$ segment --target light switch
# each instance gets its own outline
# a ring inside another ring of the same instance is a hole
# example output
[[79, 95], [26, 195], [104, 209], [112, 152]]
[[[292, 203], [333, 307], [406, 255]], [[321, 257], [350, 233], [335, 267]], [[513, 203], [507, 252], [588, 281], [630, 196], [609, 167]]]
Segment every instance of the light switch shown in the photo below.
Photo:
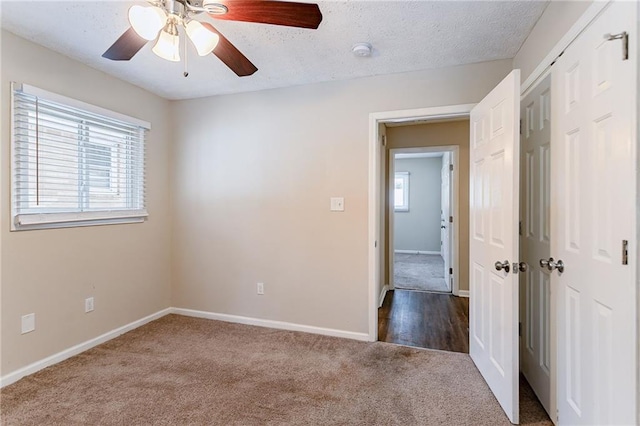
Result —
[[331, 200], [331, 211], [344, 211], [344, 198], [342, 197], [332, 197]]
[[21, 333], [23, 334], [31, 332], [35, 330], [35, 315], [36, 314], [32, 313], [27, 315], [22, 316], [21, 327]]

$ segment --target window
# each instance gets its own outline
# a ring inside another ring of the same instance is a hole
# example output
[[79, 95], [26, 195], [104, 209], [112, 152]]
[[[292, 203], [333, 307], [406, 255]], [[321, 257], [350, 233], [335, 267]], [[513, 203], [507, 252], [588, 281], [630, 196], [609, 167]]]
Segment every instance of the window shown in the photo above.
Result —
[[394, 207], [395, 211], [409, 211], [409, 172], [395, 172], [394, 193]]
[[92, 225], [109, 223], [140, 222], [147, 216], [144, 197], [144, 147], [145, 131], [150, 127], [148, 123], [32, 87], [13, 83], [12, 88], [12, 230]]

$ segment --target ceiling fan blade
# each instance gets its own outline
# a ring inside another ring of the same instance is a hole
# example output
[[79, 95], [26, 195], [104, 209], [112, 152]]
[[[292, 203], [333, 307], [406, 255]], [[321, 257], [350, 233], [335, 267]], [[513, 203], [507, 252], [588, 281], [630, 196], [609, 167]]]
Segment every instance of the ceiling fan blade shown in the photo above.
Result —
[[228, 9], [227, 14], [209, 14], [212, 18], [217, 19], [260, 23], [304, 28], [317, 29], [322, 20], [322, 14], [317, 4], [267, 0], [221, 0], [220, 3], [225, 5]]
[[201, 22], [207, 29], [217, 34], [220, 38], [216, 47], [212, 53], [220, 59], [224, 63], [235, 73], [240, 77], [249, 76], [253, 74], [257, 71], [257, 67], [252, 63], [227, 39], [216, 29], [210, 24], [206, 22]]
[[147, 40], [141, 37], [131, 27], [121, 35], [116, 42], [101, 56], [110, 60], [123, 61], [129, 61], [147, 42]]

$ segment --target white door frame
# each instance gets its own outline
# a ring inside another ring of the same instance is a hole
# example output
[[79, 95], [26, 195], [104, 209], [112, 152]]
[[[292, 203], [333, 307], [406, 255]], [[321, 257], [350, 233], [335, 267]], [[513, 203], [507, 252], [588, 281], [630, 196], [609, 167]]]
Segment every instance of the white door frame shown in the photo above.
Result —
[[468, 118], [475, 104], [457, 105], [370, 113], [369, 118], [369, 150], [368, 239], [369, 248], [368, 253], [368, 322], [369, 328], [368, 337], [369, 341], [378, 341], [378, 315], [379, 297], [377, 293], [378, 283], [381, 289], [384, 284], [380, 275], [380, 263], [382, 258], [383, 248], [377, 243], [381, 241], [380, 229], [385, 229], [381, 225], [380, 207], [381, 203], [381, 184], [380, 179], [381, 165], [380, 144], [382, 143], [378, 125], [386, 123], [408, 123], [418, 121], [429, 121], [456, 118]]
[[[390, 290], [395, 288], [394, 277], [394, 262], [395, 258], [394, 241], [394, 230], [395, 211], [393, 202], [393, 191], [392, 178], [395, 174], [395, 155], [402, 153], [420, 153], [449, 152], [452, 154], [451, 161], [455, 166], [452, 174], [452, 184], [450, 188], [450, 209], [454, 218], [453, 227], [453, 231], [450, 236], [449, 254], [454, 272], [453, 277], [453, 282], [451, 289], [452, 294], [458, 296], [459, 292], [459, 210], [458, 204], [459, 178], [459, 146], [455, 145], [448, 146], [435, 146], [407, 148], [398, 148], [389, 150], [389, 165], [388, 194], [389, 204], [387, 212], [389, 219], [389, 251], [388, 249], [389, 263], [388, 267], [389, 275], [389, 281], [388, 285]], [[447, 283], [448, 288], [451, 283]]]

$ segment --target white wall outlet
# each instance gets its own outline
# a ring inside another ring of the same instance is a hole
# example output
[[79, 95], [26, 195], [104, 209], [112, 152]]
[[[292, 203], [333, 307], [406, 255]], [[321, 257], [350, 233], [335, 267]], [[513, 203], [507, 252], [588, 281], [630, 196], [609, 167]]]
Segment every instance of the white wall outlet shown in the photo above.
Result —
[[90, 297], [85, 299], [85, 314], [94, 310], [94, 298], [92, 297]]
[[33, 313], [22, 316], [21, 327], [21, 333], [23, 334], [31, 332], [35, 330], [35, 313]]
[[342, 197], [332, 197], [331, 200], [331, 206], [330, 210], [333, 211], [343, 211], [345, 210], [344, 205], [344, 198]]
[[258, 283], [257, 284], [257, 294], [260, 295], [264, 295], [264, 283], [260, 283], [262, 282]]

